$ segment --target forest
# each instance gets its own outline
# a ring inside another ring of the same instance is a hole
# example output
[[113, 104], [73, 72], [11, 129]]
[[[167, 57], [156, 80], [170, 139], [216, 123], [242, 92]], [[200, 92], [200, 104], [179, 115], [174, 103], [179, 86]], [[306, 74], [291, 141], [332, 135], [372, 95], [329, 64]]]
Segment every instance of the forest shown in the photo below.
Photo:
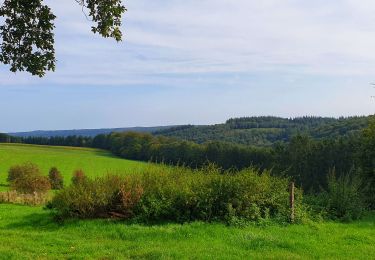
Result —
[[192, 125], [178, 126], [160, 130], [153, 133], [156, 135], [181, 138], [182, 139], [202, 143], [209, 141], [224, 141], [239, 144], [259, 146], [271, 146], [276, 142], [288, 142], [297, 134], [307, 135], [320, 140], [358, 134], [357, 133], [362, 129], [368, 125], [369, 117], [346, 117], [336, 118], [310, 117], [284, 118], [268, 116], [252, 117], [235, 118], [227, 120], [226, 123], [207, 126], [196, 126]]

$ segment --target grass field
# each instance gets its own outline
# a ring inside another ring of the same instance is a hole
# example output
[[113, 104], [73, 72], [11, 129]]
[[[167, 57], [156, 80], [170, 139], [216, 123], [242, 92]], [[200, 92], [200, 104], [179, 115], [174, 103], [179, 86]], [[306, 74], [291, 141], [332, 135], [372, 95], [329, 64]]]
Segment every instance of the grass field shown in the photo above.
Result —
[[6, 183], [7, 171], [13, 165], [28, 162], [32, 162], [38, 165], [46, 176], [49, 170], [52, 166], [56, 166], [61, 172], [64, 177], [65, 182], [69, 184], [73, 171], [77, 169], [82, 169], [90, 177], [100, 176], [109, 173], [121, 174], [128, 173], [133, 171], [137, 172], [147, 165], [146, 163], [127, 160], [116, 157], [109, 152], [101, 150], [86, 148], [62, 147], [15, 144], [0, 144], [0, 191], [6, 189], [7, 181]]
[[123, 259], [130, 258], [153, 259], [267, 259], [309, 259], [313, 258], [336, 259], [375, 259], [375, 215], [369, 216], [363, 220], [349, 224], [333, 223], [327, 223], [308, 225], [294, 225], [285, 227], [276, 225], [261, 227], [254, 226], [243, 228], [228, 227], [222, 224], [193, 223], [184, 225], [170, 224], [147, 226], [126, 223], [101, 220], [72, 221], [63, 225], [59, 225], [53, 221], [49, 212], [40, 208], [2, 204], [0, 208], [0, 259], [52, 259], [56, 258], [83, 259]]
[[[283, 226], [274, 224], [267, 226], [251, 226], [243, 228], [229, 227], [222, 224], [196, 222], [182, 225], [176, 224], [143, 225], [109, 220], [72, 220], [61, 225], [54, 221], [50, 212], [39, 207], [33, 207], [17, 205], [0, 204], [0, 259], [194, 259], [310, 259], [314, 258], [333, 259], [375, 259], [375, 214], [369, 215], [363, 220], [347, 224], [331, 222]], [[50, 166], [57, 166], [68, 182], [74, 169], [82, 168], [89, 176], [98, 176], [109, 172], [121, 174], [141, 171], [147, 164], [117, 158], [105, 151], [79, 148], [0, 144], [0, 182], [6, 190], [6, 172], [11, 165], [29, 161], [37, 163], [46, 175]]]

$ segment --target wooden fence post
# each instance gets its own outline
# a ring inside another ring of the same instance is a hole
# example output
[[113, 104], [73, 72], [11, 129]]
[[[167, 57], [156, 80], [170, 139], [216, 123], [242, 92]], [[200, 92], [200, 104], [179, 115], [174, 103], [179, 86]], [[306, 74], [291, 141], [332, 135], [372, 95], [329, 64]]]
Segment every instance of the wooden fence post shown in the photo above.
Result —
[[34, 206], [38, 205], [37, 204], [37, 193], [35, 190], [33, 194], [34, 194]]
[[295, 198], [294, 194], [295, 186], [294, 182], [291, 182], [290, 184], [289, 191], [290, 199], [289, 197], [290, 201], [289, 200], [290, 204], [290, 222], [293, 223], [294, 223], [295, 215], [295, 204], [294, 200]]

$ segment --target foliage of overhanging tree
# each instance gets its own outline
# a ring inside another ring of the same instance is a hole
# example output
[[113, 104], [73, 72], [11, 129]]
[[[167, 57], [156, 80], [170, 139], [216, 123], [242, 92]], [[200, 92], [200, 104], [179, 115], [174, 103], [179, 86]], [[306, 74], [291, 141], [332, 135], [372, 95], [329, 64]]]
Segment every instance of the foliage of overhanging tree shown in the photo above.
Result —
[[[54, 21], [56, 17], [49, 6], [45, 5], [42, 0], [5, 0], [0, 9], [0, 16], [4, 18], [4, 22], [0, 27], [0, 36], [2, 40], [0, 47], [0, 62], [10, 66], [10, 71], [14, 72], [21, 71], [26, 71], [39, 77], [43, 77], [47, 71], [54, 71], [56, 65], [54, 33]], [[113, 0], [109, 1], [97, 0], [76, 0], [84, 12], [88, 11], [86, 16], [90, 18], [94, 24], [91, 28], [92, 32], [97, 33], [106, 38], [108, 37], [113, 38], [117, 41], [122, 41], [121, 23], [121, 19], [126, 9], [121, 0]]]

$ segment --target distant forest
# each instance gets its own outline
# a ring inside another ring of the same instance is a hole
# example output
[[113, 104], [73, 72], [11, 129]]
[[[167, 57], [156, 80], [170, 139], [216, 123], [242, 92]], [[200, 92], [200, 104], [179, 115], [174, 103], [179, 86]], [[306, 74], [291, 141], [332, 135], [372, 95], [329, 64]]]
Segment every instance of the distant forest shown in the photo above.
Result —
[[204, 143], [208, 141], [221, 141], [245, 145], [264, 146], [270, 146], [277, 142], [290, 142], [293, 136], [299, 134], [309, 136], [314, 139], [327, 139], [339, 137], [355, 135], [368, 125], [370, 117], [343, 117], [339, 118], [309, 117], [301, 117], [289, 119], [285, 118], [266, 116], [268, 117], [246, 117], [229, 119], [226, 123], [207, 126], [199, 126], [189, 125], [173, 127], [156, 131], [152, 134], [161, 136], [174, 137], [198, 143]]
[[38, 131], [10, 133], [9, 135], [20, 137], [69, 137], [73, 136], [80, 137], [94, 137], [100, 134], [109, 134], [115, 132], [131, 132], [150, 133], [157, 136], [163, 136], [176, 138], [201, 144], [210, 141], [217, 141], [237, 144], [257, 146], [271, 146], [277, 142], [290, 142], [293, 136], [299, 134], [309, 136], [314, 139], [326, 139], [354, 135], [358, 134], [361, 130], [367, 126], [370, 118], [369, 116], [355, 117], [328, 118], [324, 117], [310, 117], [284, 118], [268, 116], [260, 117], [246, 117], [229, 119], [224, 124], [206, 125], [186, 125], [168, 126], [146, 127], [115, 128], [97, 129], [62, 130], [52, 131]]
[[209, 126], [182, 126], [155, 132], [154, 134], [146, 133], [128, 132], [101, 134], [94, 137], [75, 136], [61, 137], [15, 137], [0, 133], [0, 142], [67, 146], [90, 147], [105, 149], [123, 158], [135, 160], [159, 162], [175, 165], [182, 165], [194, 168], [198, 168], [206, 165], [210, 162], [224, 169], [241, 169], [249, 167], [255, 167], [261, 169], [271, 169], [274, 175], [288, 176], [305, 190], [313, 193], [318, 192], [327, 187], [327, 173], [334, 171], [339, 176], [358, 176], [366, 183], [368, 198], [375, 208], [375, 116], [369, 117], [355, 117], [335, 119], [329, 118], [306, 117], [293, 119], [286, 119], [274, 117], [257, 117], [230, 119], [224, 124]]

